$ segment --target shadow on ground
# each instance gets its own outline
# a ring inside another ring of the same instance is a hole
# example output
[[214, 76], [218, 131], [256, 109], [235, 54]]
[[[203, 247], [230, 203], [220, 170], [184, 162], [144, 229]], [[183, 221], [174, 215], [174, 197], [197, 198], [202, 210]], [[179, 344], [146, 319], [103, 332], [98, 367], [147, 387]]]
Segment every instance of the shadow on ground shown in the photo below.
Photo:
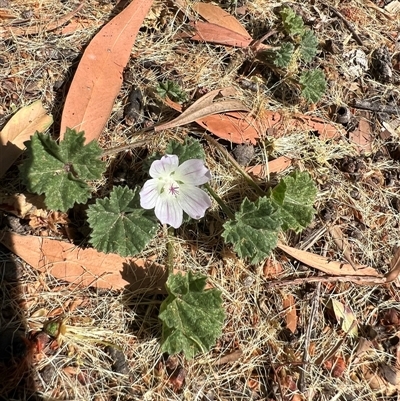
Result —
[[0, 401], [7, 400], [36, 401], [43, 400], [35, 389], [34, 373], [31, 366], [31, 359], [33, 347], [28, 337], [27, 330], [22, 302], [20, 280], [23, 274], [23, 265], [16, 259], [12, 253], [0, 244]]

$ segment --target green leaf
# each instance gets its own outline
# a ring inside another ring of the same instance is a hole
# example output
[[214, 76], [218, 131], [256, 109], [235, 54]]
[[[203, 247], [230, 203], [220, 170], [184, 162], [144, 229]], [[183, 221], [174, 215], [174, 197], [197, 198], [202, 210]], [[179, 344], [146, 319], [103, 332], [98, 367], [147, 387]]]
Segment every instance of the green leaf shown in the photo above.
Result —
[[168, 81], [159, 84], [156, 90], [160, 97], [165, 98], [168, 96], [171, 100], [174, 100], [181, 103], [186, 101], [187, 97], [187, 94], [183, 91], [179, 85], [172, 81], [168, 80]]
[[301, 74], [299, 83], [302, 85], [302, 96], [309, 102], [315, 103], [320, 99], [325, 92], [326, 88], [326, 82], [324, 73], [320, 70], [311, 70], [305, 72]]
[[173, 140], [168, 143], [165, 153], [171, 155], [177, 155], [179, 159], [179, 164], [181, 164], [185, 161], [192, 159], [200, 159], [205, 160], [205, 154], [203, 148], [198, 140], [186, 136], [184, 144], [178, 142]]
[[143, 250], [154, 236], [158, 226], [156, 219], [152, 211], [145, 210], [140, 207], [139, 190], [134, 191], [126, 187], [116, 186], [112, 191], [109, 198], [101, 199], [97, 199], [95, 204], [89, 206], [87, 213], [89, 224], [92, 230], [91, 237], [89, 241], [97, 250], [107, 253], [117, 253], [122, 256], [134, 256]]
[[25, 142], [27, 149], [27, 157], [20, 169], [20, 175], [29, 192], [41, 194], [45, 193], [45, 202], [48, 209], [66, 211], [76, 203], [85, 203], [91, 194], [91, 188], [85, 181], [100, 179], [106, 164], [99, 159], [103, 152], [95, 140], [84, 146], [84, 133], [67, 129], [64, 139], [58, 145], [48, 134], [36, 133], [32, 136], [30, 141]]
[[313, 205], [317, 193], [317, 189], [310, 175], [306, 172], [295, 172], [282, 179], [278, 185], [271, 191], [271, 198], [275, 206], [279, 208], [282, 221], [282, 230], [292, 229], [296, 232], [300, 232], [311, 223], [315, 212]]
[[289, 64], [292, 58], [294, 51], [294, 47], [292, 43], [288, 42], [284, 43], [282, 43], [281, 48], [277, 50], [274, 53], [274, 58], [273, 63], [278, 67], [282, 68], [286, 68]]
[[291, 8], [287, 7], [286, 7], [282, 9], [280, 13], [283, 25], [285, 30], [287, 34], [292, 36], [297, 35], [302, 35], [304, 31], [304, 23], [301, 17], [294, 12]]
[[276, 246], [281, 224], [279, 212], [268, 198], [263, 197], [254, 202], [252, 202], [245, 198], [241, 206], [240, 211], [235, 214], [235, 220], [224, 223], [224, 231], [222, 235], [227, 242], [233, 244], [235, 250], [241, 258], [249, 258], [252, 263], [257, 263], [267, 257]]
[[190, 359], [200, 352], [206, 352], [214, 345], [216, 340], [222, 333], [222, 328], [225, 316], [222, 306], [221, 291], [214, 289], [204, 289], [206, 284], [206, 276], [188, 271], [187, 275], [175, 274], [169, 275], [166, 286], [169, 295], [162, 303], [159, 316], [163, 323], [162, 334], [162, 351], [172, 355], [183, 351], [186, 358]]
[[302, 59], [306, 62], [311, 62], [314, 58], [318, 52], [318, 40], [314, 33], [311, 30], [307, 29], [302, 36], [300, 46], [300, 54]]

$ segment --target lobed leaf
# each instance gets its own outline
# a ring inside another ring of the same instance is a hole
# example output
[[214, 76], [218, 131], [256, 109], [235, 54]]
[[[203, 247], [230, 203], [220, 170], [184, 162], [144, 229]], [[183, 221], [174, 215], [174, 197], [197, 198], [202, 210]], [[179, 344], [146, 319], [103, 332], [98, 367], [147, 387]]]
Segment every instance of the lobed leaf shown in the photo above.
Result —
[[258, 263], [269, 255], [272, 249], [276, 247], [279, 233], [281, 229], [281, 223], [279, 210], [273, 204], [270, 199], [263, 197], [254, 202], [252, 202], [245, 198], [241, 206], [240, 211], [235, 214], [235, 220], [224, 223], [224, 231], [222, 235], [227, 242], [233, 244], [235, 250], [241, 258], [249, 258], [251, 263]]
[[275, 206], [279, 208], [282, 221], [282, 229], [285, 230], [291, 229], [298, 233], [310, 224], [314, 215], [315, 211], [313, 207], [317, 191], [316, 187], [310, 175], [306, 172], [298, 172], [296, 171], [281, 180], [279, 184], [271, 191], [271, 199]]
[[133, 191], [126, 186], [122, 187], [118, 186], [113, 189], [109, 198], [97, 199], [95, 204], [90, 206], [87, 212], [89, 224], [92, 230], [91, 237], [89, 241], [98, 251], [109, 253], [117, 253], [122, 256], [133, 256], [141, 252], [154, 236], [157, 230], [158, 224], [154, 215], [151, 211], [145, 210], [140, 207], [139, 192], [138, 190]]
[[305, 72], [301, 74], [299, 83], [302, 85], [302, 96], [309, 102], [317, 102], [322, 96], [325, 92], [326, 88], [326, 83], [325, 76], [323, 72], [319, 70], [311, 70]]
[[85, 181], [100, 179], [106, 164], [100, 160], [102, 151], [97, 142], [93, 141], [84, 146], [84, 132], [77, 133], [73, 130], [67, 129], [64, 139], [58, 144], [48, 134], [36, 133], [32, 136], [30, 141], [25, 142], [27, 149], [27, 157], [20, 169], [20, 174], [23, 182], [29, 191], [39, 194], [45, 194], [45, 203], [48, 208], [56, 210], [66, 211], [76, 203], [85, 203], [91, 194], [91, 188]]
[[301, 17], [294, 12], [291, 8], [287, 7], [286, 7], [281, 10], [280, 14], [284, 28], [287, 34], [292, 36], [297, 35], [302, 35], [304, 31], [304, 23]]
[[186, 92], [182, 90], [180, 86], [176, 83], [172, 81], [169, 80], [163, 83], [160, 83], [156, 89], [157, 92], [161, 98], [166, 98], [167, 96], [171, 99], [182, 103], [186, 101], [187, 97], [187, 96]]
[[289, 65], [293, 55], [294, 51], [294, 47], [292, 43], [288, 42], [284, 43], [283, 42], [281, 46], [278, 50], [274, 51], [274, 58], [273, 62], [276, 66], [281, 68], [285, 68]]
[[314, 33], [311, 30], [307, 29], [302, 36], [300, 45], [300, 49], [299, 49], [301, 57], [305, 62], [311, 62], [314, 58], [318, 52], [318, 40]]
[[193, 138], [186, 137], [184, 143], [184, 144], [173, 140], [168, 143], [165, 153], [170, 154], [177, 155], [179, 159], [179, 165], [186, 161], [192, 159], [200, 159], [205, 160], [205, 155], [204, 150], [201, 145], [199, 141]]
[[205, 289], [206, 281], [206, 276], [188, 271], [187, 275], [177, 274], [169, 275], [166, 286], [169, 295], [162, 303], [159, 316], [163, 323], [162, 334], [162, 343], [161, 350], [171, 355], [183, 351], [186, 358], [190, 359], [200, 352], [207, 352], [214, 344], [216, 340], [221, 334], [225, 315], [222, 305], [221, 291], [214, 289]]

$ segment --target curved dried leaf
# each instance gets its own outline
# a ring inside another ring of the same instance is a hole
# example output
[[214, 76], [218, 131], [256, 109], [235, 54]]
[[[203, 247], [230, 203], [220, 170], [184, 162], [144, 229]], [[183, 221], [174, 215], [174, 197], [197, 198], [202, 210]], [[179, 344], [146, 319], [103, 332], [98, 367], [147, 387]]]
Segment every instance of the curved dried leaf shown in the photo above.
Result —
[[228, 29], [243, 36], [251, 40], [252, 38], [246, 30], [235, 17], [230, 14], [219, 7], [210, 3], [196, 3], [191, 7], [208, 22]]
[[[218, 90], [215, 90], [200, 98], [180, 115], [173, 120], [155, 127], [155, 132], [158, 132], [162, 130], [169, 129], [184, 125], [196, 121], [201, 120], [211, 115], [237, 110], [248, 110], [240, 101], [232, 99], [233, 100], [225, 100], [213, 103], [214, 98], [222, 91]], [[168, 103], [172, 108], [171, 102]]]
[[369, 276], [380, 277], [380, 274], [376, 270], [371, 267], [358, 265], [355, 264], [356, 270], [349, 264], [333, 261], [328, 258], [305, 251], [284, 245], [278, 242], [277, 248], [279, 248], [297, 260], [307, 265], [322, 271], [328, 274], [342, 276], [346, 275], [353, 276]]
[[110, 115], [115, 100], [121, 88], [123, 71], [129, 59], [136, 36], [145, 17], [153, 2], [152, 0], [134, 0], [119, 14], [100, 30], [87, 47], [80, 62], [67, 96], [62, 116], [60, 137], [62, 138], [67, 127], [85, 132], [86, 143], [99, 137]]
[[25, 148], [24, 144], [36, 131], [41, 132], [45, 131], [52, 123], [53, 119], [44, 108], [40, 100], [38, 100], [28, 106], [26, 106], [19, 110], [8, 122], [0, 133], [0, 152], [1, 156], [0, 163], [0, 177], [4, 174], [13, 163], [22, 153]]

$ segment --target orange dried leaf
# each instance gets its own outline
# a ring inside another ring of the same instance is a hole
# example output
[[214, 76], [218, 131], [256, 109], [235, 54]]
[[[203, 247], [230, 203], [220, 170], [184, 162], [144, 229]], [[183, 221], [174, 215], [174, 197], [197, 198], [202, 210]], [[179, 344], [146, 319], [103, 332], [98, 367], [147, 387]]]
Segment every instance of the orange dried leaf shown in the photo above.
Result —
[[274, 278], [280, 275], [283, 271], [282, 265], [276, 261], [269, 258], [265, 263], [263, 267], [263, 271], [264, 277], [269, 278]]
[[372, 128], [370, 122], [366, 118], [362, 117], [359, 122], [357, 129], [349, 133], [349, 140], [354, 143], [359, 153], [372, 153], [372, 145], [374, 138], [372, 134]]
[[189, 36], [191, 40], [202, 41], [209, 43], [213, 43], [220, 44], [228, 46], [239, 47], [244, 48], [249, 46], [252, 41], [252, 39], [243, 36], [230, 30], [212, 23], [198, 21], [190, 24], [196, 34]]
[[267, 173], [279, 173], [283, 171], [291, 165], [292, 159], [288, 158], [284, 156], [281, 156], [274, 160], [268, 162], [268, 168], [263, 165], [259, 165], [246, 167], [245, 171], [255, 177], [262, 178], [262, 179], [267, 177]]
[[164, 285], [167, 279], [165, 268], [158, 264], [140, 258], [134, 259], [124, 258], [115, 254], [105, 254], [92, 249], [82, 249], [70, 243], [41, 237], [19, 235], [11, 232], [2, 232], [0, 236], [0, 242], [30, 265], [40, 271], [50, 274], [59, 279], [81, 285], [112, 289], [121, 289], [127, 286], [133, 290], [141, 292], [165, 292]]
[[344, 372], [346, 369], [346, 361], [340, 356], [335, 356], [330, 359], [324, 362], [324, 368], [331, 372], [332, 376], [336, 378], [342, 377]]
[[193, 40], [204, 41], [210, 43], [216, 43], [224, 45], [240, 47], [248, 47], [253, 39], [236, 18], [216, 5], [209, 3], [197, 3], [192, 6], [193, 9], [204, 18], [208, 22], [197, 21], [190, 24], [194, 31], [194, 35], [183, 34], [180, 36], [188, 37]]
[[235, 17], [230, 14], [219, 7], [210, 3], [195, 3], [192, 7], [197, 13], [203, 17], [206, 21], [228, 29], [245, 37], [251, 40], [251, 37], [246, 30]]
[[136, 36], [145, 17], [154, 0], [134, 0], [97, 33], [86, 49], [79, 64], [67, 96], [62, 116], [60, 138], [62, 139], [67, 127], [85, 132], [86, 143], [99, 137], [110, 115], [115, 100], [121, 88], [123, 71], [129, 59]]
[[297, 320], [298, 320], [296, 311], [295, 302], [293, 295], [289, 294], [283, 300], [283, 306], [285, 313], [285, 315], [286, 327], [294, 334], [297, 328]]

